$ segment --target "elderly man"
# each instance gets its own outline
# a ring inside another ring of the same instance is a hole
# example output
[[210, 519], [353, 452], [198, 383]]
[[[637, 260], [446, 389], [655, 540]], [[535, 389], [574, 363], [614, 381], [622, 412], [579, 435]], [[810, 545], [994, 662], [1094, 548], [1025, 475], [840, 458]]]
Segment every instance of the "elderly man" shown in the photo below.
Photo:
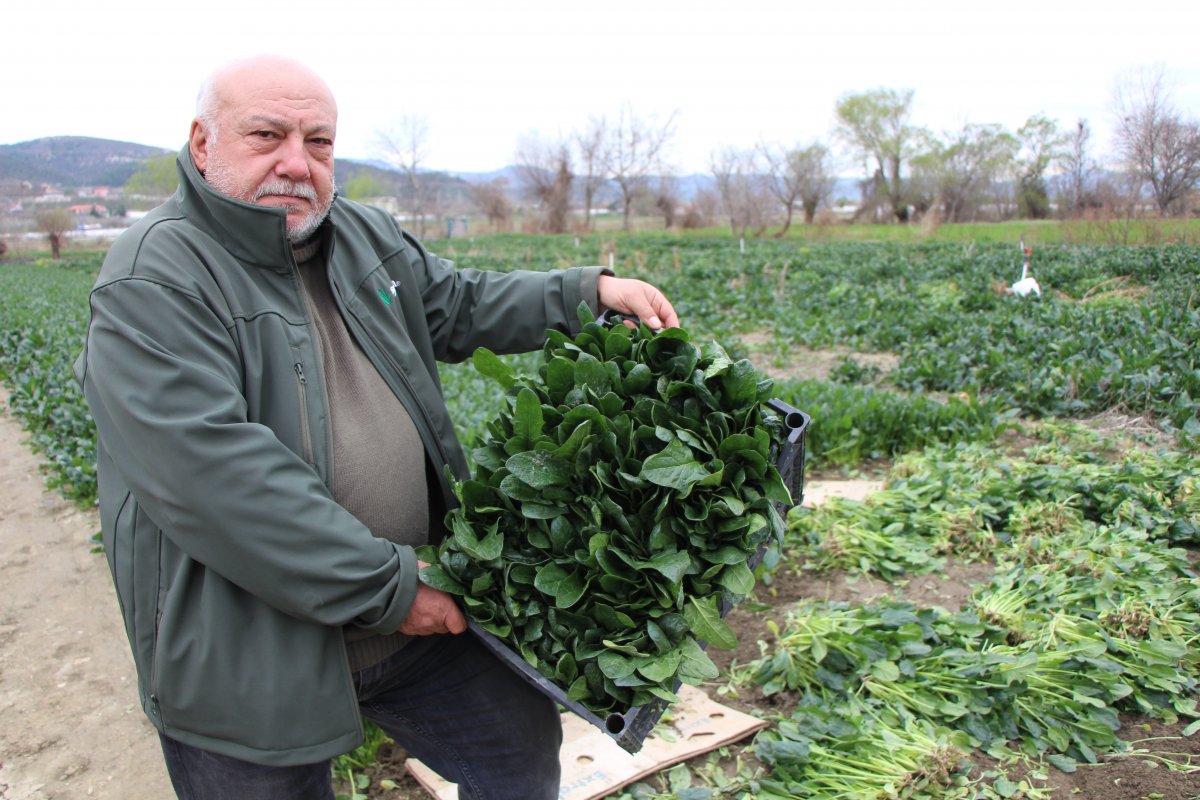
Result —
[[459, 784], [461, 798], [556, 798], [561, 731], [554, 705], [503, 667], [464, 631], [465, 621], [451, 598], [420, 583], [413, 547], [437, 539], [452, 493], [444, 467], [464, 476], [467, 467], [442, 397], [435, 361], [460, 361], [480, 345], [510, 353], [541, 347], [545, 329], [573, 330], [578, 302], [638, 315], [656, 327], [679, 324], [668, 300], [645, 282], [615, 278], [600, 267], [500, 274], [458, 268], [430, 254], [383, 212], [339, 198], [333, 185], [336, 102], [326, 84], [306, 67], [284, 58], [258, 57], [221, 67], [202, 87], [188, 142], [178, 157], [180, 188], [174, 197], [131, 228], [110, 250], [93, 291], [86, 348], [75, 366], [99, 431], [100, 506], [105, 547], [136, 664], [143, 709], [159, 732], [170, 777], [180, 798], [333, 798], [328, 760], [363, 741], [362, 716], [377, 723], [411, 753]]

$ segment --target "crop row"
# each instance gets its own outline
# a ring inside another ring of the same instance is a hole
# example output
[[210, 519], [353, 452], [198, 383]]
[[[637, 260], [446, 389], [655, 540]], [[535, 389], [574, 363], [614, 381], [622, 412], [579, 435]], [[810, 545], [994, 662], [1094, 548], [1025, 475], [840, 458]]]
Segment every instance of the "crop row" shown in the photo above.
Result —
[[[798, 246], [793, 242], [754, 242], [743, 251], [729, 241], [644, 237], [623, 241], [612, 260], [619, 272], [651, 278], [669, 292], [687, 326], [726, 341], [746, 333], [768, 333], [776, 350], [843, 345], [859, 350], [896, 352], [901, 360], [891, 379], [900, 389], [983, 393], [1030, 416], [1087, 415], [1115, 407], [1152, 415], [1192, 437], [1200, 435], [1200, 288], [1200, 248], [1181, 246], [1150, 248], [1052, 246], [1036, 250], [1030, 263], [1044, 296], [1025, 300], [1002, 292], [1022, 274], [1018, 248], [996, 244], [913, 244], [838, 243]], [[534, 242], [520, 238], [471, 244], [445, 243], [446, 256], [508, 268], [526, 262], [546, 269], [590, 259], [606, 265], [611, 241], [562, 238]]]
[[70, 498], [89, 503], [95, 498], [95, 429], [72, 372], [72, 362], [81, 351], [87, 316], [87, 295], [100, 262], [97, 257], [87, 257], [62, 263], [42, 262], [25, 265], [5, 265], [0, 271], [0, 377], [8, 387], [10, 407], [31, 434], [33, 447], [45, 456], [50, 466], [49, 483]]
[[[963, 609], [952, 613], [885, 599], [857, 607], [808, 601], [790, 612], [764, 656], [740, 670], [733, 683], [740, 691], [755, 685], [764, 693], [795, 692], [799, 703], [789, 717], [758, 737], [754, 750], [771, 770], [757, 797], [900, 796], [901, 788], [928, 790], [941, 797], [972, 797], [960, 779], [974, 748], [1002, 757], [1008, 742], [1067, 771], [1126, 746], [1116, 737], [1119, 711], [1135, 711], [1165, 720], [1196, 716], [1195, 698], [1200, 659], [1194, 645], [1200, 617], [1200, 583], [1184, 550], [1168, 544], [1200, 542], [1200, 464], [1179, 454], [1134, 453], [1115, 463], [1074, 445], [1038, 445], [1019, 456], [997, 459], [996, 450], [975, 445], [932, 448], [897, 464], [887, 489], [865, 502], [842, 500], [796, 516], [782, 564], [843, 567], [893, 577], [934, 569], [947, 554], [996, 560], [996, 574], [975, 591]], [[862, 770], [834, 768], [846, 764], [870, 765]]]

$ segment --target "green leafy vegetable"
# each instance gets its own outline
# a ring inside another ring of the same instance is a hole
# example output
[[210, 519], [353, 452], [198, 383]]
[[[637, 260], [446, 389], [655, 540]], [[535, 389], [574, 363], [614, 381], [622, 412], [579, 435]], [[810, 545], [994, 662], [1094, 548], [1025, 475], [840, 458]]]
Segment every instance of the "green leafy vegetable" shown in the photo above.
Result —
[[721, 611], [753, 590], [754, 578], [747, 559], [770, 540], [781, 541], [784, 529], [780, 508], [791, 502], [774, 462], [787, 427], [765, 404], [773, 387], [745, 360], [733, 360], [716, 342], [698, 348], [682, 328], [654, 334], [646, 328], [604, 327], [581, 305], [582, 331], [573, 338], [550, 331], [537, 376], [518, 375], [486, 350], [475, 354], [474, 366], [506, 389], [506, 404], [474, 450], [475, 476], [456, 485], [460, 506], [447, 516], [450, 531], [422, 578], [431, 586], [463, 597], [467, 615], [506, 641], [547, 678], [556, 681], [575, 699], [599, 712], [623, 710], [659, 699], [673, 700], [676, 682], [698, 683], [718, 673], [698, 641], [727, 649], [737, 642]]

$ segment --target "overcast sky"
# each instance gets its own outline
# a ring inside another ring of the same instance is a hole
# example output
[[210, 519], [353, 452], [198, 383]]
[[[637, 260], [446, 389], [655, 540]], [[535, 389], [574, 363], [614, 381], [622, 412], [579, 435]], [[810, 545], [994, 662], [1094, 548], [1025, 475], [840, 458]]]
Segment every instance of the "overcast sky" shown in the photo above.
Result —
[[512, 163], [521, 135], [565, 136], [595, 114], [615, 118], [625, 103], [641, 118], [664, 120], [677, 113], [672, 162], [681, 171], [706, 171], [710, 153], [720, 147], [830, 139], [837, 97], [878, 87], [915, 89], [913, 122], [941, 132], [969, 123], [999, 123], [1014, 131], [1032, 114], [1044, 113], [1066, 128], [1082, 117], [1091, 122], [1096, 156], [1104, 155], [1113, 125], [1109, 98], [1117, 77], [1132, 69], [1160, 65], [1170, 79], [1176, 104], [1192, 117], [1200, 116], [1200, 10], [1191, 2], [1085, 2], [1058, 0], [812, 3], [808, 0], [734, 0], [719, 3], [628, 0], [506, 2], [311, 0], [210, 0], [186, 5], [135, 0], [28, 0], [6, 3], [0, 62], [0, 144], [54, 135], [85, 135], [177, 148], [184, 142], [199, 83], [220, 62], [261, 51], [303, 59], [327, 79], [339, 102], [338, 156], [376, 158], [376, 134], [406, 114], [425, 116], [429, 131], [429, 168], [483, 172]]

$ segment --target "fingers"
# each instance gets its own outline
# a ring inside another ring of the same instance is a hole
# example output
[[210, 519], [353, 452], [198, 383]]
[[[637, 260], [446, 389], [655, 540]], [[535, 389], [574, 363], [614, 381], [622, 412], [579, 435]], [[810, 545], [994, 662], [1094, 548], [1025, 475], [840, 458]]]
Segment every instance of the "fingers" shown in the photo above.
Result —
[[403, 634], [418, 636], [447, 633], [456, 634], [463, 633], [467, 627], [465, 618], [452, 597], [445, 593], [419, 582], [416, 595], [407, 617], [397, 630]]
[[[673, 307], [664, 295], [658, 290], [646, 283], [644, 287], [648, 290], [646, 298], [647, 306], [651, 309], [647, 323], [654, 329], [659, 329], [679, 326], [679, 320]], [[643, 315], [639, 314], [643, 318], [647, 318]]]
[[617, 278], [612, 276], [601, 276], [598, 283], [599, 298], [602, 305], [615, 311], [636, 316], [653, 329], [657, 330], [667, 327], [677, 327], [679, 323], [677, 315], [671, 304], [660, 290], [642, 280]]
[[446, 631], [452, 634], [460, 634], [466, 631], [467, 625], [465, 618], [456, 605], [454, 605], [451, 612], [444, 620]]

